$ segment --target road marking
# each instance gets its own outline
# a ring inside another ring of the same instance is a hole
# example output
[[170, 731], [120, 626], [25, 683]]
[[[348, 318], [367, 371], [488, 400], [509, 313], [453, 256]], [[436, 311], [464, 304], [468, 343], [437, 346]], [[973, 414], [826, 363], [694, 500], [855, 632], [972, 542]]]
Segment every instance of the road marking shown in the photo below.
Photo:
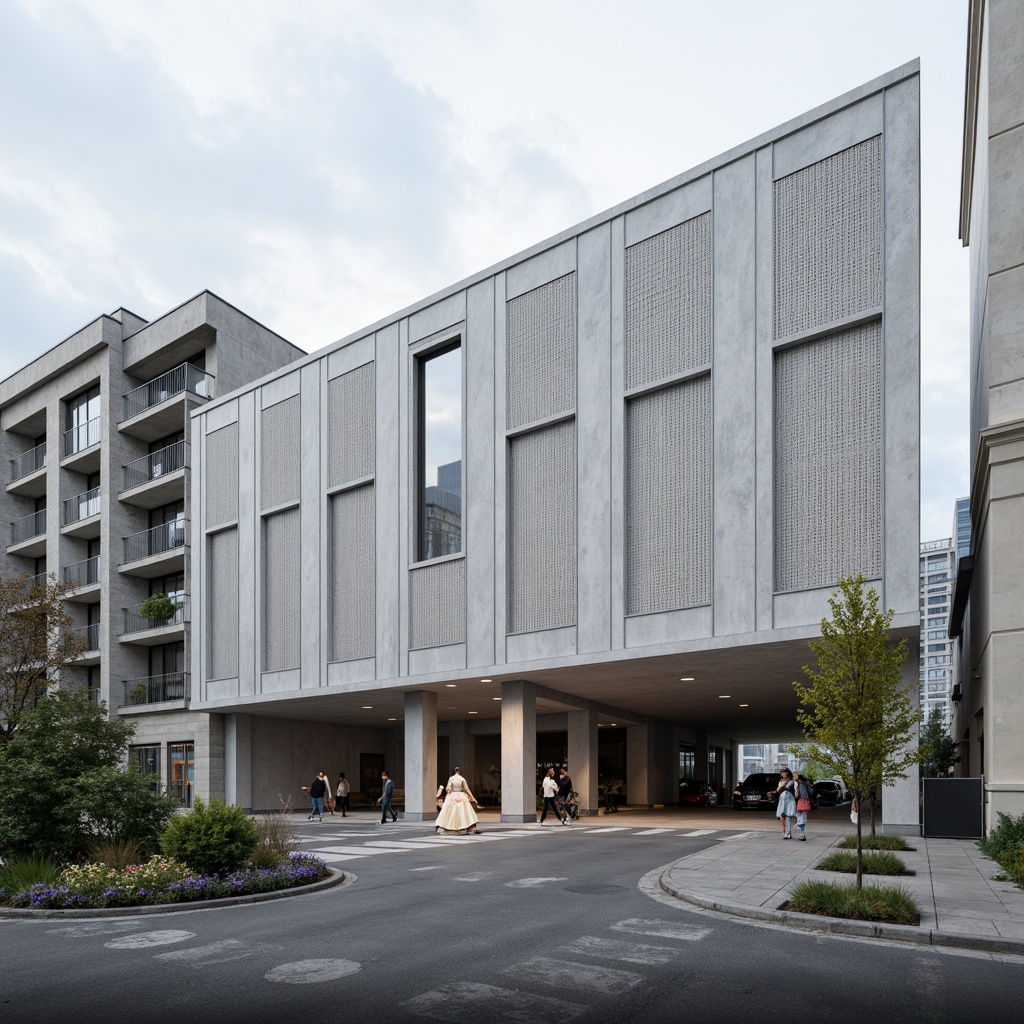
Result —
[[721, 830], [715, 829], [704, 829], [681, 833], [681, 837], [695, 837], [714, 834]]
[[429, 866], [419, 867], [407, 869], [411, 872], [416, 872], [437, 870], [441, 870], [445, 868], [445, 865], [431, 865]]
[[492, 876], [495, 873], [488, 871], [479, 871], [460, 876], [455, 877], [453, 881], [468, 882], [475, 882], [480, 881]]
[[141, 927], [138, 923], [123, 921], [87, 923], [46, 930], [50, 934], [62, 934], [70, 938], [84, 937], [105, 934], [117, 934], [137, 931]]
[[154, 959], [183, 963], [197, 969], [210, 965], [249, 957], [271, 947], [263, 946], [255, 946], [233, 939], [228, 939], [202, 946], [164, 953], [155, 955]]
[[328, 982], [354, 974], [361, 970], [362, 964], [353, 961], [341, 959], [312, 959], [280, 965], [267, 972], [264, 977], [267, 981], [289, 984], [312, 984]]
[[675, 829], [655, 828], [634, 833], [637, 835], [644, 835], [667, 834], [675, 831]]
[[660, 920], [627, 919], [610, 926], [611, 930], [621, 931], [630, 933], [691, 941], [702, 939], [713, 930], [709, 928], [700, 928], [689, 925]]
[[534, 877], [530, 878], [523, 878], [505, 883], [505, 887], [520, 888], [537, 887], [548, 883], [559, 882], [568, 880], [568, 877]]
[[195, 937], [195, 933], [181, 930], [158, 930], [131, 934], [107, 941], [104, 945], [106, 948], [123, 949], [144, 948], [181, 942]]
[[763, 834], [758, 832], [748, 831], [749, 832], [744, 832], [733, 835], [722, 836], [717, 840], [722, 842], [739, 840], [756, 836]]
[[498, 1022], [541, 1024], [556, 1024], [577, 1018], [589, 1008], [564, 1001], [479, 983], [463, 982], [443, 986], [398, 1004], [409, 1012], [418, 1016], [460, 1024], [474, 1024]]
[[514, 978], [518, 984], [541, 985], [563, 989], [572, 988], [604, 995], [621, 995], [631, 990], [643, 980], [641, 975], [634, 972], [554, 959], [550, 957], [538, 957], [503, 969], [500, 973]]
[[404, 852], [404, 850], [384, 849], [373, 846], [367, 844], [359, 846], [334, 846], [324, 847], [319, 850], [308, 851], [315, 854], [321, 853], [336, 854], [369, 855], [390, 854]]
[[612, 939], [607, 939], [591, 936], [582, 936], [562, 948], [562, 950], [575, 956], [584, 955], [625, 962], [649, 965], [661, 965], [671, 962], [680, 956], [679, 950], [674, 947], [658, 946]]
[[585, 832], [590, 833], [602, 833], [607, 834], [615, 832], [630, 830], [630, 826], [612, 826], [608, 827], [602, 827], [586, 829]]
[[415, 850], [428, 847], [449, 845], [447, 841], [443, 840], [397, 841], [388, 841], [382, 840], [365, 844], [361, 849], [376, 849], [393, 850], [397, 851], [404, 850]]
[[332, 864], [356, 860], [363, 859], [363, 855], [359, 854], [355, 855], [329, 854], [322, 851], [308, 851], [314, 853], [327, 864]]

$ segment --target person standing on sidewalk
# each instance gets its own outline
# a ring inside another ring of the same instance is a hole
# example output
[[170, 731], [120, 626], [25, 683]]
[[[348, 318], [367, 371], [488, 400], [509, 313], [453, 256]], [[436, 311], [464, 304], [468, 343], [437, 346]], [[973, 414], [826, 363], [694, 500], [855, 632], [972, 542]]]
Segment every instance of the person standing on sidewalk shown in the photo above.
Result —
[[792, 839], [792, 828], [796, 815], [795, 783], [789, 769], [783, 768], [780, 774], [780, 780], [777, 788], [778, 802], [776, 816], [781, 822], [783, 839]]
[[341, 772], [335, 788], [337, 808], [341, 810], [341, 815], [345, 817], [349, 808], [350, 784], [347, 780], [344, 772]]
[[556, 803], [556, 798], [558, 791], [558, 786], [554, 778], [555, 774], [554, 769], [550, 768], [542, 781], [541, 790], [543, 798], [543, 807], [539, 825], [543, 826], [549, 809], [556, 818], [561, 818]]
[[314, 779], [309, 788], [309, 792], [312, 806], [308, 820], [313, 820], [317, 815], [322, 823], [324, 819], [324, 798], [327, 788], [324, 779], [324, 773], [321, 771]]
[[563, 816], [562, 819], [562, 824], [568, 826], [570, 823], [570, 814], [569, 809], [571, 804], [573, 791], [572, 782], [565, 767], [560, 767], [557, 782], [557, 789], [558, 807]]
[[398, 818], [397, 814], [393, 809], [391, 803], [394, 791], [394, 783], [385, 769], [381, 774], [382, 784], [382, 795], [376, 802], [381, 805], [382, 817], [380, 824], [385, 824], [388, 820], [388, 814], [393, 822], [397, 822]]
[[806, 841], [806, 832], [807, 814], [811, 807], [811, 789], [808, 781], [799, 772], [795, 772], [794, 776], [796, 803], [796, 822], [800, 833], [798, 837], [800, 841]]

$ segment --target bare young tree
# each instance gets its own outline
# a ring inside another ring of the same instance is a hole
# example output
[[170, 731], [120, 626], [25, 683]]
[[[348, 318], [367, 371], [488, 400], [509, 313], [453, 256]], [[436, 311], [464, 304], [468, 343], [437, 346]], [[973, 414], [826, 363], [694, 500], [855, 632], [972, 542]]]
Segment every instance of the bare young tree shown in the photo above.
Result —
[[0, 743], [6, 743], [15, 733], [26, 711], [36, 706], [50, 688], [59, 683], [65, 670], [86, 651], [88, 644], [84, 636], [73, 631], [73, 620], [67, 611], [64, 598], [74, 586], [56, 581], [54, 576], [38, 578], [25, 575], [20, 576], [0, 575]]

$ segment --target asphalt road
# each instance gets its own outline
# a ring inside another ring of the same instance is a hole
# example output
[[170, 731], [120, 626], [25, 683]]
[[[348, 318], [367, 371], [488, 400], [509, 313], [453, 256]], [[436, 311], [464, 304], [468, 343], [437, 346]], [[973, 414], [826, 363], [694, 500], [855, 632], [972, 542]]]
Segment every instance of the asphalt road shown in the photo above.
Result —
[[484, 836], [438, 839], [428, 826], [379, 827], [348, 823], [345, 829], [329, 821], [301, 828], [306, 849], [326, 851], [356, 881], [332, 890], [261, 904], [149, 916], [65, 920], [0, 921], [0, 1022], [131, 1022], [137, 1024], [316, 1022], [577, 1022], [780, 1021], [1019, 1022], [1024, 960], [796, 933], [696, 912], [659, 892], [654, 869], [736, 833], [716, 830], [687, 838], [681, 830], [589, 825], [487, 832]]

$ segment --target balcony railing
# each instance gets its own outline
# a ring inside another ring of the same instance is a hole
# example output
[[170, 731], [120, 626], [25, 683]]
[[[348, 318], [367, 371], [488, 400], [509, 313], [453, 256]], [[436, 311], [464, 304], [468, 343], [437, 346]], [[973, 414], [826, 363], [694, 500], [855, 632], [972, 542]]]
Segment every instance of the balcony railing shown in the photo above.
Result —
[[141, 615], [142, 604], [123, 609], [124, 621], [124, 634], [128, 634], [175, 625], [179, 625], [189, 621], [189, 611], [188, 594], [171, 599], [177, 606], [173, 614], [165, 619], [152, 619]]
[[212, 396], [214, 378], [203, 370], [189, 363], [184, 363], [123, 396], [122, 421], [127, 420], [152, 407], [172, 397], [187, 391], [201, 397], [208, 398]]
[[88, 625], [70, 628], [68, 633], [74, 636], [83, 636], [86, 642], [85, 652], [99, 651], [100, 623], [93, 623]]
[[69, 526], [84, 519], [100, 513], [100, 487], [96, 487], [88, 491], [67, 499], [63, 502], [63, 526]]
[[83, 423], [64, 432], [63, 439], [62, 457], [66, 458], [94, 445], [100, 442], [100, 416]]
[[94, 556], [79, 562], [64, 566], [62, 571], [64, 581], [71, 584], [77, 588], [98, 584], [100, 580], [100, 556]]
[[34, 448], [10, 460], [11, 470], [11, 484], [20, 479], [45, 467], [46, 447], [45, 441]]
[[128, 490], [164, 476], [188, 465], [189, 455], [189, 443], [182, 440], [132, 462], [124, 467], [124, 489]]
[[187, 544], [187, 520], [180, 519], [157, 526], [145, 531], [123, 538], [123, 564], [183, 547]]
[[184, 699], [188, 673], [181, 672], [155, 676], [141, 677], [135, 679], [123, 680], [124, 694], [123, 706], [132, 706]]
[[46, 530], [46, 509], [41, 509], [11, 523], [11, 544], [15, 545], [44, 534]]

